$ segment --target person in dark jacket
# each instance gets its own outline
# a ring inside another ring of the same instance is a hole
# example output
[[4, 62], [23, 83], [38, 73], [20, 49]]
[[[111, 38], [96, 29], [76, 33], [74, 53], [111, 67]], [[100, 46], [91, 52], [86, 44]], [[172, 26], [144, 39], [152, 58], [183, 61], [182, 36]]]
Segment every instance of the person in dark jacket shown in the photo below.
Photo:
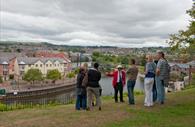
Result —
[[82, 107], [82, 109], [86, 109], [86, 102], [87, 104], [86, 100], [87, 102], [86, 93], [86, 88], [83, 86], [82, 85], [83, 80], [85, 76], [85, 69], [84, 68], [80, 68], [79, 73], [77, 76], [77, 82], [76, 86], [77, 84], [76, 92], [77, 96], [76, 103], [75, 108], [76, 106], [76, 110], [80, 110]]
[[98, 69], [99, 65], [100, 64], [96, 63], [94, 64], [94, 68], [88, 70], [87, 77], [88, 75], [87, 90], [87, 110], [90, 110], [92, 107], [92, 99], [93, 95], [95, 96], [96, 100], [96, 104], [99, 108], [100, 111], [101, 109], [101, 105], [100, 90], [101, 88], [99, 82], [101, 78], [101, 74], [99, 70]]

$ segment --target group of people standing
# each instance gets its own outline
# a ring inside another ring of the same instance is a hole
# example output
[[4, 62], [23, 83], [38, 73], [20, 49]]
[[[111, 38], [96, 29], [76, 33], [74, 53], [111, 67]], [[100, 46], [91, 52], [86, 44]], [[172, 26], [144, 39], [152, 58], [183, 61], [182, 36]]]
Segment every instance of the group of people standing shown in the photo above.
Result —
[[[165, 58], [165, 54], [161, 51], [157, 52], [156, 60], [154, 60], [152, 55], [148, 55], [147, 57], [147, 61], [145, 66], [145, 70], [144, 75], [145, 73], [144, 84], [144, 91], [145, 95], [144, 106], [148, 107], [153, 106], [155, 101], [156, 101], [161, 104], [164, 104], [165, 96], [165, 86], [167, 86], [168, 85], [170, 69], [168, 62]], [[81, 108], [89, 110], [92, 108], [94, 99], [94, 97], [96, 101], [96, 105], [100, 108], [98, 109], [101, 110], [101, 98], [100, 100], [101, 92], [101, 87], [99, 83], [99, 82], [101, 78], [101, 74], [99, 70], [98, 71], [99, 64], [95, 63], [93, 68], [91, 69], [87, 69], [86, 64], [85, 66], [80, 68], [80, 71], [77, 77], [77, 94], [76, 109], [79, 110]], [[129, 105], [134, 105], [135, 103], [134, 92], [134, 88], [136, 83], [137, 77], [139, 70], [137, 66], [136, 67], [136, 63], [135, 59], [131, 59], [131, 66], [125, 71], [121, 65], [118, 65], [115, 71], [106, 75], [111, 76], [113, 77], [112, 84], [112, 85], [114, 89], [114, 97], [115, 103], [118, 103], [118, 92], [120, 96], [119, 98], [121, 103], [125, 102], [123, 98], [123, 91], [124, 87], [126, 84], [126, 78], [128, 78], [127, 81], [128, 101]]]
[[[79, 72], [77, 76], [77, 87], [76, 91], [77, 95], [76, 104], [76, 110], [80, 110], [81, 108], [85, 110], [91, 110], [94, 105], [98, 106], [99, 110], [101, 110], [101, 97], [100, 99], [101, 93], [101, 87], [99, 83], [99, 82], [101, 79], [101, 74], [99, 70], [98, 71], [99, 65], [98, 63], [95, 63], [93, 68], [89, 69], [88, 68], [87, 64], [83, 64], [85, 65], [79, 69]], [[95, 105], [94, 103], [94, 98], [96, 101]]]

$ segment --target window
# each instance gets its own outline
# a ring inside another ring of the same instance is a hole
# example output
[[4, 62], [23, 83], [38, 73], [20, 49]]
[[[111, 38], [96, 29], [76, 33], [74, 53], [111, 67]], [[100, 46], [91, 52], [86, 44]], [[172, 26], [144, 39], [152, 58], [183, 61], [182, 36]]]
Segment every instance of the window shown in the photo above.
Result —
[[50, 64], [50, 67], [52, 67], [52, 64]]
[[46, 64], [46, 67], [48, 67], [48, 64]]
[[3, 65], [3, 69], [8, 69], [8, 65]]
[[54, 66], [56, 67], [56, 63]]
[[40, 64], [40, 67], [42, 67], [42, 64]]
[[31, 65], [27, 65], [30, 67], [31, 67]]
[[38, 64], [34, 65], [37, 67], [38, 67]]
[[7, 71], [3, 71], [3, 75], [7, 75], [9, 73]]

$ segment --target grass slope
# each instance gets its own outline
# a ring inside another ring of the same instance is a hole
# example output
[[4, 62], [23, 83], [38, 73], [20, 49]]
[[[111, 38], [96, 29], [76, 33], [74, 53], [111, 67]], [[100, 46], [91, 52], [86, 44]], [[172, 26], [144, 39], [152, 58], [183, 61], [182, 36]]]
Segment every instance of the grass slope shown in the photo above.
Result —
[[111, 98], [112, 97], [105, 97], [103, 100], [103, 110], [98, 112], [97, 108], [90, 112], [82, 111], [74, 111], [74, 105], [64, 105], [52, 107], [42, 108], [27, 109], [19, 110], [4, 112], [0, 112], [0, 127], [195, 127], [195, 88], [191, 89], [185, 90], [181, 92], [168, 94], [166, 104], [162, 106], [157, 104], [151, 108], [145, 108], [143, 105], [143, 96], [136, 97], [137, 103], [135, 106], [130, 106], [126, 103], [122, 104], [122, 103], [115, 104]]

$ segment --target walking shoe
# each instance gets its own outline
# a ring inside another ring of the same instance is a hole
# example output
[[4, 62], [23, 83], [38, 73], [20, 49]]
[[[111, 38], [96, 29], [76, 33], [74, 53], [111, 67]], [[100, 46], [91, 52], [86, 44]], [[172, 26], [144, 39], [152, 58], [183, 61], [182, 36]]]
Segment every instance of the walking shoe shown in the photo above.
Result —
[[102, 110], [100, 106], [99, 109], [100, 112]]

